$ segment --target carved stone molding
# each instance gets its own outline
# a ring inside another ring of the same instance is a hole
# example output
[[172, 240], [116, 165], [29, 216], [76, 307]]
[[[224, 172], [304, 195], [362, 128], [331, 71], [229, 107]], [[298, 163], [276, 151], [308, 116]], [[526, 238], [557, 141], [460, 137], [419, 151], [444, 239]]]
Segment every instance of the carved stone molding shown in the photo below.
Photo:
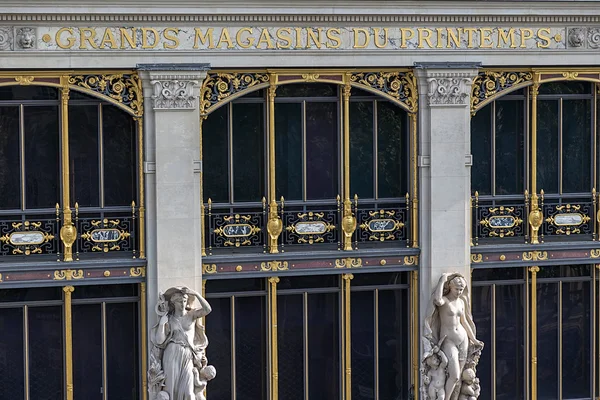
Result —
[[13, 32], [12, 28], [8, 27], [0, 27], [0, 51], [7, 50], [12, 50], [13, 48]]
[[472, 79], [459, 73], [457, 74], [451, 74], [447, 76], [427, 77], [428, 89], [428, 101], [430, 105], [468, 105], [469, 103], [470, 94]]
[[199, 87], [199, 82], [196, 80], [178, 80], [152, 80], [151, 83], [154, 87], [154, 93], [152, 97], [154, 109], [187, 109], [192, 110], [196, 108], [196, 101], [198, 96], [195, 92], [195, 88]]
[[600, 27], [575, 27], [568, 29], [568, 47], [572, 49], [583, 49], [581, 50], [589, 49], [596, 50], [600, 48]]

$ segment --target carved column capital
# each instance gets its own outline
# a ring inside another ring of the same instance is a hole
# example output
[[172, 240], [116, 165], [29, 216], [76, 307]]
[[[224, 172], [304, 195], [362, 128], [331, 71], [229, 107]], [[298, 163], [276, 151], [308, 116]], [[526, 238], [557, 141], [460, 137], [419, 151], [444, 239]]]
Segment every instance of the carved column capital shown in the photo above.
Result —
[[422, 84], [426, 86], [428, 104], [431, 106], [469, 106], [470, 100], [472, 82], [478, 71], [480, 63], [417, 63], [417, 75]]
[[175, 80], [152, 80], [151, 83], [154, 87], [154, 93], [152, 97], [154, 109], [196, 109], [196, 101], [198, 97], [195, 93], [195, 88], [198, 87], [198, 80]]

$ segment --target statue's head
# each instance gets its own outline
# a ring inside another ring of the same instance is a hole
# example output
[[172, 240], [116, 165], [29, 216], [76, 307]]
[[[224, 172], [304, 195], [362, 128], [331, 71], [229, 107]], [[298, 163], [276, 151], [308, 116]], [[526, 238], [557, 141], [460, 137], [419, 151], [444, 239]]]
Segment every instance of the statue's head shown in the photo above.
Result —
[[467, 286], [465, 278], [461, 274], [456, 273], [449, 276], [446, 282], [445, 281], [443, 294], [446, 295], [451, 294], [455, 297], [460, 297], [463, 293]]
[[463, 382], [467, 383], [468, 384], [472, 384], [476, 377], [475, 371], [474, 370], [470, 368], [467, 368], [463, 370], [461, 377]]
[[180, 291], [172, 294], [169, 301], [171, 310], [183, 311], [188, 309], [188, 298], [189, 298], [187, 294]]
[[426, 361], [427, 365], [431, 367], [432, 368], [437, 368], [442, 363], [438, 354], [432, 354], [431, 356], [427, 357]]
[[214, 379], [216, 376], [216, 370], [214, 366], [210, 365], [203, 367], [200, 372], [201, 377], [207, 381]]

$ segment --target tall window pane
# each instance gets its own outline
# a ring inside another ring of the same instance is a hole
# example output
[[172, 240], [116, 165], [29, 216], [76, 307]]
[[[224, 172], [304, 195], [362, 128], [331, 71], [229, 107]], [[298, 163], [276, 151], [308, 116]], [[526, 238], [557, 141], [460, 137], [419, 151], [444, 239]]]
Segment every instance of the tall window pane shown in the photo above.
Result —
[[306, 103], [306, 172], [307, 200], [332, 199], [337, 196], [339, 175], [338, 164], [338, 122], [337, 103]]
[[54, 208], [56, 204], [60, 202], [60, 166], [59, 153], [60, 149], [59, 140], [59, 110], [57, 106], [24, 106], [25, 160], [26, 202], [27, 208]]
[[231, 399], [232, 366], [231, 337], [232, 332], [231, 317], [231, 300], [228, 296], [227, 298], [218, 298], [208, 299], [213, 310], [207, 320], [206, 329], [210, 343], [207, 349], [207, 356], [209, 363], [215, 367], [218, 373], [218, 379], [215, 379], [210, 382], [210, 396], [219, 399]]
[[54, 400], [64, 398], [63, 377], [63, 357], [64, 353], [63, 346], [63, 331], [62, 306], [53, 306], [49, 307], [29, 307], [29, 347], [30, 385], [30, 398], [38, 400]]
[[309, 346], [308, 357], [309, 399], [340, 399], [340, 394], [339, 332], [339, 295], [335, 293], [328, 293], [318, 294], [314, 293], [308, 296], [308, 339]]
[[99, 206], [99, 159], [98, 132], [99, 128], [98, 113], [98, 105], [71, 105], [69, 109], [69, 146], [71, 185], [71, 197], [73, 202], [78, 202], [80, 206], [84, 207], [89, 206]]
[[236, 309], [235, 316], [236, 328], [235, 332], [236, 338], [236, 392], [238, 398], [257, 399], [267, 399], [266, 370], [266, 324], [265, 309], [266, 302], [264, 297], [243, 297], [236, 299]]
[[492, 330], [493, 323], [492, 318], [492, 296], [493, 294], [491, 285], [473, 286], [472, 291], [472, 309], [473, 319], [476, 325], [477, 331], [477, 339], [484, 342], [486, 345], [483, 350], [481, 356], [480, 361], [477, 367], [477, 374], [480, 379], [481, 393], [481, 399], [485, 398], [492, 399], [492, 382], [495, 378], [492, 374]]
[[0, 108], [0, 209], [16, 209], [20, 208], [20, 168], [19, 107], [15, 106], [4, 106]]
[[276, 103], [275, 108], [275, 118], [276, 176], [277, 198], [283, 195], [286, 200], [302, 200], [303, 180], [303, 141], [302, 129], [303, 125], [302, 116], [302, 103]]
[[355, 193], [361, 198], [374, 198], [374, 193], [373, 181], [374, 175], [373, 133], [374, 123], [373, 119], [374, 105], [374, 101], [358, 101], [354, 102], [350, 102], [350, 174], [350, 192], [352, 197]]
[[[523, 182], [524, 148], [524, 100], [503, 100], [495, 102], [496, 113], [495, 162], [495, 190], [497, 195], [522, 194], [525, 189]], [[481, 161], [478, 157], [478, 162]]]
[[408, 166], [407, 159], [407, 145], [406, 141], [407, 121], [407, 113], [397, 106], [387, 102], [377, 102], [378, 144], [378, 196], [381, 198], [400, 197], [404, 197], [408, 190], [407, 180], [408, 171], [404, 169]]
[[229, 195], [228, 186], [228, 178], [229, 174], [228, 161], [229, 157], [228, 152], [228, 106], [224, 106], [211, 113], [203, 123], [202, 129], [203, 139], [203, 171], [204, 201], [210, 198], [215, 202], [228, 202]]
[[140, 398], [138, 385], [139, 369], [138, 333], [139, 322], [137, 309], [139, 303], [106, 304], [106, 334], [108, 339], [107, 344], [107, 388], [108, 398], [112, 400], [127, 400]]
[[73, 371], [74, 397], [79, 398], [93, 400], [101, 400], [103, 391], [102, 362], [102, 339], [101, 304], [90, 304], [88, 305], [73, 305], [72, 310], [73, 334]]
[[538, 349], [545, 349], [547, 350], [538, 352], [538, 371], [537, 376], [538, 394], [538, 398], [545, 399], [553, 399], [558, 398], [560, 377], [558, 364], [559, 360], [559, 352], [558, 354], [559, 342], [558, 330], [559, 324], [559, 302], [558, 283], [543, 283], [537, 285], [537, 328], [538, 336], [537, 340]]
[[[290, 400], [301, 400], [305, 399], [304, 390], [304, 378], [305, 374], [304, 365], [304, 297], [301, 293], [296, 295], [279, 295], [277, 300], [278, 328], [278, 351], [280, 355], [278, 364], [279, 376], [279, 398]], [[312, 329], [309, 325], [308, 329]]]
[[233, 122], [233, 182], [234, 198], [235, 202], [250, 201], [260, 201], [265, 194], [264, 186], [265, 182], [264, 165], [264, 103], [233, 103]]
[[[374, 291], [361, 291], [351, 293], [351, 341], [352, 395], [352, 399], [359, 399], [374, 398], [375, 386], [375, 363], [379, 361], [375, 357], [375, 337], [376, 333], [375, 329], [374, 312]], [[379, 344], [385, 348], [386, 344]]]
[[537, 125], [537, 187], [538, 191], [543, 190], [547, 193], [558, 193], [559, 171], [558, 154], [559, 156], [559, 145], [558, 140], [559, 136], [558, 115], [559, 108], [558, 100], [538, 100]]
[[492, 106], [488, 105], [476, 113], [471, 120], [471, 150], [473, 157], [473, 165], [471, 169], [471, 187], [473, 192], [477, 191], [483, 195], [487, 195], [491, 194], [492, 178], [491, 173], [492, 169], [491, 164], [492, 116]]
[[591, 192], [591, 151], [592, 145], [590, 100], [571, 100], [565, 99], [563, 102], [563, 137], [563, 166], [562, 170], [563, 192], [567, 193], [578, 192]]
[[131, 116], [125, 112], [113, 106], [102, 105], [103, 114], [104, 176], [104, 201], [106, 206], [125, 206], [136, 200], [136, 169], [136, 131], [135, 124]]
[[23, 339], [24, 335], [23, 326], [23, 308], [0, 308], [0, 333], [0, 361], [0, 383], [1, 397], [8, 399], [24, 399], [24, 346]]

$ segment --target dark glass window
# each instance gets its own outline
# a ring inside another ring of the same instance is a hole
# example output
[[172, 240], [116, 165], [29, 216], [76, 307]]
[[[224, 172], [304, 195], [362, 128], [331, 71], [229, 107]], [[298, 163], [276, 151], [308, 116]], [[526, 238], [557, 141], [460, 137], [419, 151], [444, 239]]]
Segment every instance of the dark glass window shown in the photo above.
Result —
[[557, 350], [559, 347], [559, 334], [558, 330], [559, 318], [559, 283], [543, 283], [537, 285], [537, 331], [544, 334], [538, 334], [538, 349], [545, 349], [547, 350], [538, 352], [538, 373], [537, 377], [538, 385], [538, 394], [539, 398], [558, 398], [560, 377], [558, 368], [559, 354]]
[[525, 138], [524, 125], [524, 100], [503, 100], [495, 102], [495, 190], [496, 195], [520, 194], [524, 192], [525, 188], [524, 183], [524, 142]]
[[275, 108], [276, 111], [275, 116], [276, 176], [277, 198], [282, 196], [287, 200], [303, 200], [303, 120], [302, 115], [303, 103], [276, 103]]
[[25, 106], [24, 111], [24, 141], [26, 201], [26, 208], [54, 208], [56, 204], [60, 202], [60, 161], [59, 157], [60, 145], [59, 116], [59, 108], [55, 106]]
[[208, 298], [212, 308], [209, 321], [206, 325], [207, 333], [210, 343], [207, 349], [207, 357], [211, 365], [215, 366], [218, 373], [219, 378], [215, 379], [210, 382], [210, 396], [219, 399], [231, 399], [232, 379], [232, 350], [231, 341], [232, 337], [231, 310], [231, 300], [228, 296], [224, 298]]
[[29, 312], [29, 337], [30, 399], [53, 400], [64, 398], [63, 375], [63, 359], [64, 353], [63, 342], [62, 306], [53, 306], [51, 307], [30, 307]]
[[559, 185], [559, 164], [558, 162], [560, 153], [559, 144], [559, 100], [538, 100], [537, 146], [537, 184], [538, 190], [543, 190], [547, 193], [558, 193]]
[[127, 303], [113, 304], [107, 303], [106, 308], [106, 334], [108, 339], [107, 344], [107, 388], [108, 398], [116, 400], [126, 400], [139, 398], [138, 380], [139, 376], [139, 361], [138, 340], [139, 334], [138, 303]]
[[488, 105], [476, 113], [471, 120], [471, 150], [473, 158], [473, 165], [471, 169], [471, 187], [472, 192], [478, 191], [482, 195], [492, 194], [492, 178], [491, 153], [492, 131], [492, 107]]
[[[72, 310], [73, 336], [73, 377], [74, 397], [95, 400], [103, 400], [103, 376], [102, 363], [103, 359], [102, 342], [102, 324], [101, 320], [102, 314], [100, 304], [88, 304], [86, 305], [73, 305]], [[115, 340], [111, 336], [110, 340]]]
[[408, 190], [408, 185], [407, 181], [408, 175], [408, 163], [406, 162], [408, 153], [407, 138], [407, 113], [397, 106], [387, 102], [378, 102], [377, 122], [378, 126], [377, 132], [378, 136], [378, 161], [377, 165], [378, 171], [378, 197], [383, 198], [397, 198], [404, 197]]
[[104, 171], [104, 206], [128, 206], [137, 198], [136, 193], [137, 184], [136, 179], [136, 130], [134, 122], [130, 115], [114, 106], [102, 106], [103, 116], [102, 120], [103, 126], [103, 149]]
[[374, 198], [374, 130], [374, 101], [354, 101], [350, 103], [350, 172], [350, 192], [352, 195], [356, 194], [361, 198]]
[[72, 105], [69, 109], [69, 145], [71, 184], [71, 198], [82, 207], [93, 206], [100, 206], [100, 195], [99, 148], [98, 144], [99, 124], [99, 108], [96, 103], [95, 105]]
[[312, 83], [314, 84], [296, 84], [282, 85], [277, 88], [276, 95], [278, 97], [337, 97], [338, 93], [338, 87], [334, 84]]
[[1, 398], [12, 399], [23, 399], [25, 395], [24, 386], [24, 355], [23, 308], [0, 308], [0, 334], [0, 372], [0, 385], [2, 394]]
[[232, 129], [233, 141], [232, 152], [234, 201], [238, 202], [249, 201], [260, 201], [265, 194], [264, 186], [265, 182], [264, 165], [264, 103], [233, 103], [232, 112], [233, 125]]
[[0, 209], [19, 209], [21, 204], [20, 173], [20, 147], [19, 116], [20, 114], [18, 106], [2, 106], [0, 109]]
[[229, 171], [228, 162], [229, 158], [228, 147], [228, 106], [224, 106], [212, 113], [203, 123], [202, 131], [203, 137], [203, 172], [204, 195], [205, 200], [210, 198], [213, 202], [228, 202], [229, 196]]
[[306, 196], [307, 200], [332, 199], [336, 197], [338, 193], [339, 170], [338, 157], [338, 103], [306, 103]]
[[306, 338], [305, 333], [304, 313], [305, 307], [303, 294], [296, 295], [280, 295], [277, 300], [278, 326], [278, 353], [284, 356], [279, 358], [279, 398], [293, 400], [305, 400], [304, 387], [305, 378], [304, 365], [304, 346]]
[[58, 89], [53, 87], [40, 86], [30, 85], [32, 86], [16, 85], [14, 86], [4, 86], [0, 87], [0, 101], [4, 100], [8, 101], [31, 100], [58, 100]]
[[562, 139], [562, 144], [563, 166], [562, 170], [563, 192], [567, 193], [578, 192], [587, 192], [591, 191], [591, 150], [593, 146], [591, 128], [591, 100], [582, 99], [580, 100], [567, 100], [563, 100]]
[[235, 324], [236, 354], [236, 392], [238, 398], [267, 399], [267, 389], [265, 369], [267, 353], [266, 348], [266, 318], [265, 314], [266, 302], [265, 297], [236, 298]]
[[375, 337], [377, 328], [372, 316], [375, 314], [375, 293], [371, 290], [351, 293], [351, 329], [352, 333], [351, 337], [352, 343], [351, 363], [352, 373], [352, 398], [360, 399], [365, 397], [365, 392], [370, 393], [375, 391], [375, 363], [380, 361], [376, 357]]

